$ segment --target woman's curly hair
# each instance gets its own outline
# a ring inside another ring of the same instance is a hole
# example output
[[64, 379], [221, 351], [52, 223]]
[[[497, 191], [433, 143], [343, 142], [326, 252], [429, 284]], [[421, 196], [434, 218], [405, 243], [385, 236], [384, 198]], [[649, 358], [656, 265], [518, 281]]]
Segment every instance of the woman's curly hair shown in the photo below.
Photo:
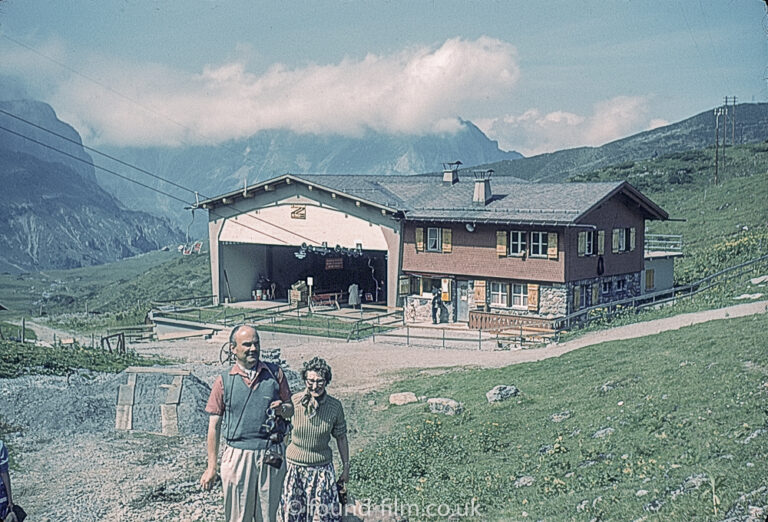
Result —
[[306, 380], [308, 372], [313, 371], [321, 375], [326, 382], [326, 385], [331, 383], [332, 377], [332, 372], [331, 368], [325, 360], [319, 357], [315, 357], [310, 360], [303, 363], [303, 367], [301, 371], [301, 377], [304, 382]]

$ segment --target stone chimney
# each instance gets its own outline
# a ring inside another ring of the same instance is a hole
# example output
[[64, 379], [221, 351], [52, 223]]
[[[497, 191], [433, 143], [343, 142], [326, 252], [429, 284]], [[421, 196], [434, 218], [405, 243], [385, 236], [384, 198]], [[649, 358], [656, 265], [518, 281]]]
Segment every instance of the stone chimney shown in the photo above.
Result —
[[459, 160], [451, 163], [443, 163], [443, 184], [449, 186], [459, 182], [458, 172], [459, 168], [462, 164]]
[[485, 171], [473, 171], [474, 182], [473, 205], [480, 206], [485, 206], [492, 198], [492, 193], [490, 183], [490, 178], [494, 171], [490, 169]]

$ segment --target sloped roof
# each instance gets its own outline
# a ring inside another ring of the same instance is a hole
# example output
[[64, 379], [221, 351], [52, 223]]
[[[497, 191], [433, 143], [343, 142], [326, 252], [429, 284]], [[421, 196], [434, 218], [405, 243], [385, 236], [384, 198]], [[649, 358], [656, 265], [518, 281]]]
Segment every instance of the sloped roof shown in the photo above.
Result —
[[[469, 172], [459, 171], [460, 181], [452, 185], [443, 183], [441, 174], [413, 175], [395, 175], [382, 177], [347, 175], [288, 174], [248, 187], [247, 192], [283, 182], [304, 182], [316, 188], [347, 196], [352, 199], [399, 214], [407, 221], [449, 221], [547, 223], [577, 223], [583, 215], [607, 199], [620, 193], [628, 203], [635, 205], [648, 219], [668, 219], [668, 214], [626, 182], [572, 183], [532, 183], [509, 176], [491, 177], [490, 182], [493, 198], [485, 205], [474, 205], [472, 201], [475, 183]], [[217, 204], [227, 198], [237, 197], [241, 190], [207, 200], [203, 204]]]

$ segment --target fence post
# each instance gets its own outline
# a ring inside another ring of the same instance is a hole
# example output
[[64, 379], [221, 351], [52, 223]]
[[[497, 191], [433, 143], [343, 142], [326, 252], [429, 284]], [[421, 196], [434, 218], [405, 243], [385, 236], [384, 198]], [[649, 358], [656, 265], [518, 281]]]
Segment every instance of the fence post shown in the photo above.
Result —
[[442, 348], [445, 349], [445, 328], [442, 328]]
[[406, 326], [406, 345], [409, 346], [410, 344], [409, 329], [411, 328], [408, 326]]
[[481, 351], [482, 349], [482, 328], [479, 328], [478, 331], [478, 350]]
[[26, 331], [25, 322], [25, 317], [22, 317], [21, 328], [21, 342], [22, 344], [25, 343], [25, 335]]
[[330, 339], [330, 318], [327, 318], [327, 335]]

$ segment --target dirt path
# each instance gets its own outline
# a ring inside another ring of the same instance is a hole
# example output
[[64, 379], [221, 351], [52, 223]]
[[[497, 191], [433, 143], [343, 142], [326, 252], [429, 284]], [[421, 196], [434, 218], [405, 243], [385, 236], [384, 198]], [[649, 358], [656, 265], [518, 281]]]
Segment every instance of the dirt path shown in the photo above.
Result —
[[[300, 369], [303, 361], [317, 355], [326, 359], [334, 370], [334, 393], [342, 395], [362, 393], [373, 390], [393, 381], [400, 371], [415, 368], [443, 368], [461, 366], [492, 368], [555, 357], [576, 349], [609, 341], [641, 337], [713, 320], [763, 313], [768, 310], [768, 301], [760, 301], [713, 310], [686, 314], [593, 332], [573, 340], [536, 349], [504, 351], [450, 348], [446, 349], [414, 346], [369, 340], [349, 343], [306, 336], [262, 332], [262, 343], [265, 349], [281, 348], [282, 356], [292, 369]], [[218, 352], [221, 344], [196, 339], [139, 344], [132, 346], [141, 353], [153, 353], [178, 359], [190, 364], [202, 363], [211, 367], [211, 375], [218, 373]]]

